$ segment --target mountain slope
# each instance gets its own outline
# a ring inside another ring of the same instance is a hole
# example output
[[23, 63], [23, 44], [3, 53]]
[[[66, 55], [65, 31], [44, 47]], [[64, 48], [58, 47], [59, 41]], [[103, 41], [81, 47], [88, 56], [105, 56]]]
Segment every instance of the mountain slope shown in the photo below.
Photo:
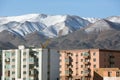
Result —
[[100, 20], [94, 23], [95, 24], [90, 25], [87, 27], [83, 29], [81, 29], [65, 36], [53, 39], [49, 45], [49, 47], [53, 48], [62, 49], [73, 49], [88, 48], [94, 48], [109, 49], [118, 49], [119, 51], [120, 47], [120, 24], [118, 24], [105, 20]]

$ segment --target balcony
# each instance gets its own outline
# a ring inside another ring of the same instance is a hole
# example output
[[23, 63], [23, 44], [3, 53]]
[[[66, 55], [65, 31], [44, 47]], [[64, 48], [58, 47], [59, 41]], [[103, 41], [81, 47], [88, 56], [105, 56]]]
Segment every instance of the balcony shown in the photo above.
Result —
[[84, 70], [83, 72], [83, 76], [88, 76], [90, 71], [88, 70]]
[[29, 80], [34, 80], [34, 77], [30, 76], [32, 77], [29, 77]]
[[90, 54], [88, 52], [84, 52], [83, 55], [84, 58], [89, 58]]
[[82, 62], [85, 64], [89, 64], [89, 60], [87, 59], [86, 59]]
[[4, 68], [9, 70], [10, 69], [10, 65], [8, 64], [7, 64], [4, 66], [6, 67]]
[[71, 76], [73, 72], [71, 68], [67, 68], [69, 69], [65, 70], [65, 76]]
[[10, 58], [6, 58], [8, 59], [5, 59], [5, 62], [9, 64], [10, 62]]
[[33, 57], [38, 57], [38, 52], [36, 51], [30, 50], [30, 56]]
[[72, 58], [70, 57], [66, 57], [65, 60], [65, 64], [70, 64], [72, 62]]
[[33, 77], [38, 75], [39, 74], [37, 69], [30, 69], [29, 74], [30, 77]]
[[31, 57], [29, 59], [29, 64], [34, 64], [34, 59], [35, 58]]

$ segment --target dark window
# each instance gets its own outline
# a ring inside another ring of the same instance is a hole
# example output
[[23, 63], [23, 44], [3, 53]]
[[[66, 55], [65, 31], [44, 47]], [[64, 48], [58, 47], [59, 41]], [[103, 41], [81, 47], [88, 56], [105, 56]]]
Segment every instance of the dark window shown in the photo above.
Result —
[[81, 68], [83, 68], [83, 65], [81, 65]]
[[13, 62], [15, 62], [15, 59], [12, 59]]
[[96, 62], [96, 58], [93, 58], [93, 61]]
[[83, 71], [81, 71], [81, 74], [83, 74]]
[[116, 72], [116, 77], [119, 77], [120, 76], [120, 72]]
[[96, 68], [96, 65], [93, 65], [94, 68]]
[[27, 65], [23, 65], [24, 69], [26, 66]]
[[83, 56], [83, 53], [81, 53], [81, 56]]
[[12, 80], [15, 80], [15, 78], [12, 78]]
[[111, 72], [108, 72], [108, 77], [111, 77]]
[[12, 72], [12, 74], [15, 74], [15, 72]]
[[93, 55], [95, 56], [96, 54], [94, 51]]
[[81, 59], [81, 62], [83, 62], [83, 59]]
[[26, 74], [26, 71], [23, 71], [23, 74]]
[[26, 80], [26, 78], [23, 78], [23, 80]]

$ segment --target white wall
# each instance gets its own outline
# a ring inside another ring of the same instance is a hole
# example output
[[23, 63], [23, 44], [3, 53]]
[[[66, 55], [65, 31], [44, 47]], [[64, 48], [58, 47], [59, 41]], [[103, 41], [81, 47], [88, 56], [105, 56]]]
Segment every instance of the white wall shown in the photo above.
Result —
[[104, 77], [103, 80], [120, 80], [120, 77]]

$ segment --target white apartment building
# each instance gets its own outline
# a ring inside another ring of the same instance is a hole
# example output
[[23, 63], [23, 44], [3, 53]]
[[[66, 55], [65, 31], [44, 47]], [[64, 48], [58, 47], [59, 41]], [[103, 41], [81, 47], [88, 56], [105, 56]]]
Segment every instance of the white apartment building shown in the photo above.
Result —
[[2, 53], [2, 80], [58, 80], [59, 78], [59, 54], [57, 50], [50, 49], [34, 48], [27, 48], [27, 49], [23, 46], [19, 46], [19, 48], [17, 49], [3, 50]]

